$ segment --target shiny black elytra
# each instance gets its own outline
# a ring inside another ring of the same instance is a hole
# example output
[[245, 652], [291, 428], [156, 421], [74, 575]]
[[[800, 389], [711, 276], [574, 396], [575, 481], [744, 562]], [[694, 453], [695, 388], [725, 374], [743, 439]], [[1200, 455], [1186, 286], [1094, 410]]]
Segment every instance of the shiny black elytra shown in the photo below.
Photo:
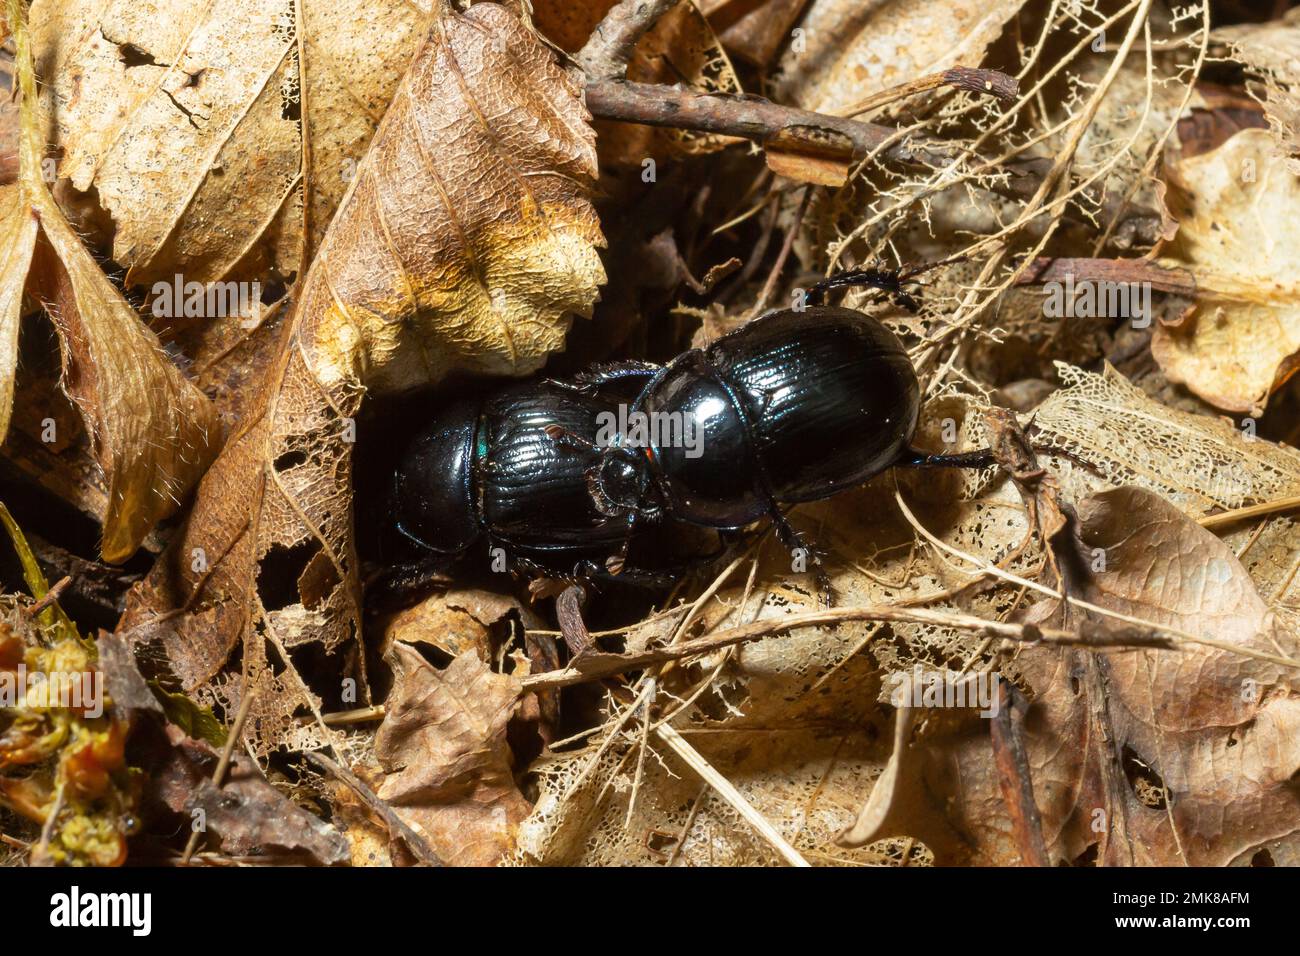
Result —
[[[542, 382], [529, 382], [483, 396], [463, 399], [441, 408], [408, 445], [394, 471], [389, 499], [390, 518], [399, 533], [422, 549], [451, 560], [478, 549], [501, 548], [511, 570], [572, 580], [606, 577], [605, 558], [627, 547], [628, 525], [597, 508], [588, 486], [589, 474], [599, 462], [599, 456], [556, 440], [548, 431], [558, 428], [577, 434], [595, 435], [600, 413], [615, 407], [600, 398]], [[663, 573], [630, 569], [625, 577], [633, 583], [663, 584]]]
[[[900, 340], [877, 320], [861, 312], [841, 307], [816, 306], [769, 312], [701, 349], [687, 351], [666, 365], [623, 363], [594, 368], [566, 386], [591, 395], [618, 381], [639, 380], [640, 392], [631, 411], [681, 416], [703, 431], [702, 454], [692, 458], [684, 447], [648, 442], [644, 448], [602, 448], [592, 491], [600, 511], [623, 517], [629, 533], [640, 523], [665, 517], [720, 529], [737, 529], [769, 516], [787, 549], [805, 547], [782, 513], [782, 506], [823, 499], [862, 483], [899, 464], [979, 467], [992, 463], [988, 452], [946, 456], [917, 453], [910, 446], [919, 415], [920, 391], [915, 371]], [[829, 596], [829, 583], [815, 549], [807, 548], [823, 591]], [[894, 280], [890, 291], [909, 305], [913, 302]], [[876, 273], [856, 280], [879, 286]]]

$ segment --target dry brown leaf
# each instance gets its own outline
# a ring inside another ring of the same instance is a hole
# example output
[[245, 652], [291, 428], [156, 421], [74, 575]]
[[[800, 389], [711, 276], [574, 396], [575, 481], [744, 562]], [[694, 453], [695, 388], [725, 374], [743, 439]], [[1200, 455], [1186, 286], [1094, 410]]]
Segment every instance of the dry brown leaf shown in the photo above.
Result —
[[212, 4], [165, 0], [153, 3], [39, 0], [32, 5], [33, 45], [42, 68], [49, 139], [65, 150], [59, 171], [80, 191], [93, 189], [114, 222], [113, 258], [128, 267], [127, 284], [168, 281], [181, 272], [187, 281], [210, 282], [234, 273], [246, 279], [296, 275], [308, 264], [428, 24], [428, 5], [400, 0], [287, 3], [259, 0]]
[[[1033, 704], [1026, 722], [1026, 751], [1047, 847], [1056, 863], [1095, 858], [1104, 865], [1217, 865], [1249, 863], [1262, 850], [1281, 866], [1300, 856], [1300, 811], [1291, 777], [1300, 766], [1300, 706], [1289, 671], [1229, 650], [1190, 644], [1178, 648], [1095, 652], [1039, 645], [1022, 649], [1014, 660], [1023, 680], [1033, 689]], [[1082, 580], [1078, 596], [1108, 609], [1246, 649], [1294, 654], [1297, 638], [1280, 627], [1231, 549], [1158, 496], [1133, 487], [1097, 493], [1079, 505], [1078, 565], [1086, 570], [1104, 553], [1106, 567]], [[932, 848], [941, 863], [1019, 864], [985, 731], [972, 733], [913, 744], [911, 755], [896, 765], [907, 778], [899, 793], [927, 792], [937, 807], [947, 805], [946, 826]], [[897, 831], [888, 827], [871, 833], [877, 838]], [[903, 820], [906, 807], [885, 816]]]
[[0, 441], [7, 436], [14, 398], [14, 384], [18, 369], [19, 335], [23, 298], [35, 245], [38, 223], [20, 184], [14, 183], [0, 187], [0, 299]]
[[1300, 367], [1300, 242], [1291, 230], [1300, 216], [1300, 185], [1269, 130], [1250, 129], [1238, 133], [1213, 152], [1174, 161], [1168, 166], [1170, 211], [1179, 222], [1178, 234], [1164, 250], [1167, 264], [1192, 270], [1198, 287], [1197, 302], [1176, 326], [1158, 325], [1153, 334], [1152, 351], [1167, 376], [1221, 409], [1259, 415], [1269, 395]]
[[512, 847], [517, 826], [531, 807], [514, 784], [505, 730], [522, 690], [517, 678], [492, 672], [471, 649], [458, 657], [444, 670], [434, 669], [412, 648], [398, 643], [388, 659], [395, 672], [397, 682], [375, 740], [375, 754], [387, 775], [377, 792], [450, 865], [491, 865]]
[[1249, 23], [1216, 29], [1213, 34], [1214, 39], [1228, 42], [1234, 58], [1259, 78], [1263, 86], [1262, 97], [1266, 116], [1277, 140], [1289, 153], [1288, 166], [1293, 173], [1300, 174], [1300, 96], [1296, 93], [1300, 80], [1300, 10], [1291, 9], [1280, 18], [1261, 23]]
[[751, 0], [701, 0], [699, 6], [727, 49], [759, 67], [766, 68], [784, 45], [790, 41], [792, 29], [810, 0], [760, 0], [756, 3]]
[[218, 786], [210, 779], [220, 756], [205, 742], [188, 738], [177, 727], [168, 726], [168, 738], [172, 746], [162, 764], [149, 776], [148, 793], [190, 823], [196, 810], [202, 810], [204, 822], [222, 852], [231, 856], [264, 854], [276, 849], [308, 854], [319, 864], [336, 865], [348, 862], [350, 855], [349, 841], [335, 827], [302, 808], [275, 789], [246, 756], [236, 753], [224, 784]]
[[428, 598], [391, 616], [382, 625], [381, 652], [386, 653], [392, 644], [427, 645], [453, 658], [472, 650], [486, 663], [490, 663], [494, 656], [492, 629], [512, 614], [517, 614], [526, 628], [540, 628], [544, 624], [536, 614], [513, 597], [479, 589], [454, 589], [432, 595]]
[[782, 75], [778, 85], [778, 99], [812, 110], [834, 114], [854, 106], [868, 96], [916, 78], [960, 65], [978, 67], [986, 48], [1023, 4], [1023, 0], [885, 0], [873, 4], [856, 0], [815, 0], [800, 23], [802, 43], [792, 44], [781, 60]]
[[217, 676], [240, 641], [251, 681], [265, 685], [254, 706], [257, 747], [263, 751], [285, 744], [319, 747], [325, 731], [298, 721], [296, 714], [318, 712], [320, 692], [336, 707], [365, 702], [364, 674], [352, 669], [353, 686], [309, 689], [289, 662], [291, 653], [308, 644], [332, 654], [360, 652], [360, 599], [352, 537], [351, 462], [354, 417], [365, 392], [390, 393], [437, 382], [453, 368], [506, 376], [529, 373], [562, 344], [573, 314], [588, 315], [604, 274], [595, 248], [603, 239], [586, 192], [595, 175], [594, 143], [576, 85], [532, 32], [503, 7], [489, 3], [439, 17], [399, 90], [288, 316], [283, 349], [260, 404], [202, 482], [188, 526], [155, 569], [123, 619], [127, 628], [174, 607], [191, 610], [163, 633], [171, 665], [185, 686], [231, 706], [241, 691]]
[[[1090, 825], [1097, 803], [1089, 804], [1081, 759], [1096, 731], [1085, 724], [1085, 713], [1105, 709], [1114, 750], [1093, 759], [1113, 759], [1128, 779], [1119, 781], [1125, 806], [1106, 808], [1113, 826], [1099, 858], [1107, 862], [1208, 865], [1248, 862], [1265, 847], [1279, 864], [1294, 863], [1300, 853], [1300, 807], [1291, 781], [1300, 764], [1300, 703], [1290, 671], [1222, 649], [1187, 644], [1176, 651], [1111, 652], [1093, 655], [1102, 684], [1086, 687], [1082, 699], [1072, 692], [1073, 668], [1083, 654], [1036, 648], [1021, 662], [1045, 709], [1044, 735], [1029, 737], [1046, 837], [1069, 856], [1097, 838]], [[1123, 488], [1098, 494], [1079, 504], [1081, 559], [1092, 563], [1100, 548], [1107, 566], [1088, 580], [1079, 597], [1112, 610], [1255, 651], [1296, 655], [1297, 637], [1280, 626], [1232, 551], [1161, 498], [1139, 489]], [[1115, 838], [1127, 830], [1128, 842]], [[1096, 693], [1105, 692], [1104, 708]]]
[[[0, 360], [0, 373], [12, 366], [17, 346], [16, 323], [25, 283], [46, 303], [63, 346], [63, 387], [83, 417], [96, 459], [107, 477], [109, 490], [101, 550], [106, 561], [127, 560], [158, 521], [172, 513], [215, 455], [221, 436], [214, 408], [166, 357], [157, 340], [104, 274], [58, 208], [42, 176], [31, 64], [26, 29], [18, 26], [18, 77], [23, 93], [19, 183], [3, 189], [6, 259], [0, 300], [3, 304], [4, 358]], [[12, 376], [3, 376], [10, 391], [3, 404], [6, 423], [12, 399]], [[11, 20], [20, 22], [21, 12], [10, 6]]]

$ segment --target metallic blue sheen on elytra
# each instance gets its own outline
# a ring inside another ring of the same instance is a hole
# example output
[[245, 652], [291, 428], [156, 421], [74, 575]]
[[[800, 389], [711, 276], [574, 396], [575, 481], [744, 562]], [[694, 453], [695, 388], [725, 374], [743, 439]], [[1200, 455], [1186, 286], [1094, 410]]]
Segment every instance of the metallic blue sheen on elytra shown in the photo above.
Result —
[[554, 425], [578, 435], [593, 435], [598, 427], [597, 414], [612, 407], [601, 399], [544, 383], [527, 383], [490, 396], [457, 401], [436, 414], [427, 427], [412, 440], [395, 470], [390, 501], [396, 526], [407, 538], [432, 551], [454, 556], [486, 540], [489, 545], [505, 547], [511, 557], [562, 575], [572, 573], [575, 563], [588, 559], [599, 561], [620, 546], [626, 536], [626, 523], [598, 512], [587, 486], [587, 471], [597, 462], [597, 453], [561, 448], [545, 429]]

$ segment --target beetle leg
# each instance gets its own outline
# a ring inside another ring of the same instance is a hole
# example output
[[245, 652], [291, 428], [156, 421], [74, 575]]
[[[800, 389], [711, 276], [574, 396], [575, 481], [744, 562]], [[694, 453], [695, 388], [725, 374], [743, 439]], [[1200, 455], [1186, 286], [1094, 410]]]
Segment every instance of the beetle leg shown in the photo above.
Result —
[[590, 395], [596, 393], [603, 387], [617, 381], [633, 378], [652, 378], [662, 367], [651, 363], [630, 360], [595, 365], [585, 371], [578, 373], [568, 380], [548, 379], [546, 383]]
[[658, 572], [630, 567], [623, 567], [615, 573], [591, 560], [583, 560], [574, 566], [574, 576], [581, 580], [620, 582], [647, 588], [663, 588], [676, 583], [678, 575], [668, 572]]
[[419, 536], [405, 527], [401, 521], [396, 521], [393, 526], [405, 539], [426, 550], [441, 555], [459, 555], [464, 549], [453, 549], [441, 548], [429, 543]]
[[600, 451], [596, 445], [579, 435], [556, 424], [548, 424], [544, 429], [549, 437], [561, 448], [568, 451], [581, 452], [595, 452]]
[[914, 314], [920, 310], [919, 297], [904, 288], [904, 284], [913, 280], [913, 273], [902, 270], [891, 269], [883, 266], [845, 271], [814, 283], [807, 291], [809, 302], [815, 305], [824, 302], [825, 294], [833, 289], [857, 286], [866, 286], [881, 290], [898, 306]]
[[447, 577], [448, 559], [430, 556], [418, 560], [389, 565], [365, 583], [367, 607], [372, 609], [387, 610], [410, 604], [425, 596], [432, 586], [445, 583], [451, 579]]
[[822, 602], [828, 607], [832, 606], [834, 595], [832, 583], [823, 563], [821, 552], [808, 541], [800, 532], [796, 531], [778, 507], [774, 505], [771, 511], [770, 516], [782, 546], [793, 554], [797, 551], [802, 551], [811, 560], [813, 573]]
[[956, 454], [931, 454], [906, 448], [903, 459], [898, 463], [905, 467], [939, 467], [984, 468], [997, 463], [991, 450], [986, 449]]
[[637, 519], [637, 514], [634, 510], [628, 514], [626, 520], [626, 530], [618, 552], [606, 558], [605, 566], [611, 575], [619, 575], [624, 571]]

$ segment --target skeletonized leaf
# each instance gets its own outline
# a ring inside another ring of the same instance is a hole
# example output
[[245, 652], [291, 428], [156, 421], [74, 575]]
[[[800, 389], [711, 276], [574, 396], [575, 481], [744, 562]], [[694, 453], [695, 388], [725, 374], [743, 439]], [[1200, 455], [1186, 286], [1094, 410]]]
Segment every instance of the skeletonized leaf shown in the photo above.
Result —
[[1049, 444], [1067, 453], [1056, 462], [1064, 489], [1077, 489], [1079, 497], [1096, 486], [1097, 475], [1110, 485], [1135, 484], [1160, 493], [1192, 516], [1265, 502], [1300, 494], [1300, 452], [1251, 437], [1222, 419], [1186, 413], [1151, 400], [1109, 365], [1099, 374], [1057, 362], [1057, 373], [1064, 385], [1034, 411], [1035, 444]]
[[[109, 496], [101, 548], [105, 561], [122, 561], [129, 557], [159, 520], [175, 511], [181, 499], [211, 461], [221, 438], [215, 412], [210, 403], [164, 355], [157, 340], [100, 269], [60, 211], [42, 177], [29, 43], [20, 10], [11, 2], [10, 14], [18, 44], [17, 75], [23, 93], [19, 190], [6, 190], [6, 202], [12, 203], [6, 219], [14, 228], [5, 269], [5, 316], [15, 320], [21, 293], [16, 271], [28, 257], [33, 259], [29, 279], [35, 292], [46, 301], [63, 349], [63, 387], [79, 409], [90, 435], [94, 453], [108, 480]], [[22, 220], [40, 221], [39, 235]]]
[[352, 649], [360, 638], [360, 599], [352, 534], [351, 457], [355, 414], [365, 392], [392, 392], [436, 382], [453, 369], [516, 375], [535, 370], [550, 351], [561, 347], [573, 313], [588, 314], [604, 275], [595, 248], [603, 239], [586, 192], [595, 175], [594, 144], [577, 88], [538, 39], [501, 5], [483, 4], [438, 17], [402, 85], [295, 301], [279, 359], [245, 430], [231, 440], [202, 483], [186, 530], [165, 554], [126, 614], [125, 627], [170, 608], [194, 608], [162, 636], [173, 668], [188, 691], [203, 688], [220, 703], [233, 704], [240, 691], [217, 675], [240, 642], [251, 682], [263, 685], [252, 712], [260, 719], [256, 746], [267, 750], [291, 740], [304, 747], [322, 739], [295, 714], [315, 709], [320, 701], [288, 663], [292, 651], [317, 644], [329, 655]]
[[1158, 325], [1153, 334], [1152, 351], [1167, 376], [1219, 407], [1235, 412], [1260, 413], [1269, 395], [1300, 368], [1300, 246], [1293, 228], [1300, 214], [1300, 185], [1268, 130], [1249, 129], [1236, 134], [1215, 151], [1175, 161], [1168, 168], [1170, 209], [1179, 222], [1178, 232], [1165, 251], [1171, 264], [1192, 270], [1198, 287], [1197, 303], [1174, 326]]
[[245, 277], [294, 276], [308, 263], [421, 37], [429, 15], [425, 5], [394, 0], [300, 0], [287, 4], [270, 0], [212, 3], [166, 0], [143, 4], [127, 0], [37, 0], [32, 7], [33, 44], [46, 82], [44, 104], [51, 139], [66, 151], [59, 170], [81, 191], [93, 188], [114, 222], [113, 257], [128, 267], [128, 283], [171, 281], [175, 272], [200, 283], [218, 280], [235, 270]]
[[427, 839], [439, 857], [451, 865], [490, 865], [512, 846], [515, 829], [530, 807], [513, 782], [505, 729], [522, 690], [517, 678], [492, 672], [472, 649], [461, 654], [443, 671], [436, 670], [411, 647], [397, 643], [389, 657], [397, 679], [384, 721], [375, 736], [375, 754], [387, 774], [378, 792], [410, 826]]
[[1228, 41], [1233, 57], [1262, 81], [1265, 114], [1278, 141], [1289, 150], [1288, 167], [1300, 175], [1300, 98], [1296, 87], [1300, 80], [1300, 10], [1291, 9], [1279, 18], [1260, 23], [1244, 23], [1214, 30], [1214, 39]]

